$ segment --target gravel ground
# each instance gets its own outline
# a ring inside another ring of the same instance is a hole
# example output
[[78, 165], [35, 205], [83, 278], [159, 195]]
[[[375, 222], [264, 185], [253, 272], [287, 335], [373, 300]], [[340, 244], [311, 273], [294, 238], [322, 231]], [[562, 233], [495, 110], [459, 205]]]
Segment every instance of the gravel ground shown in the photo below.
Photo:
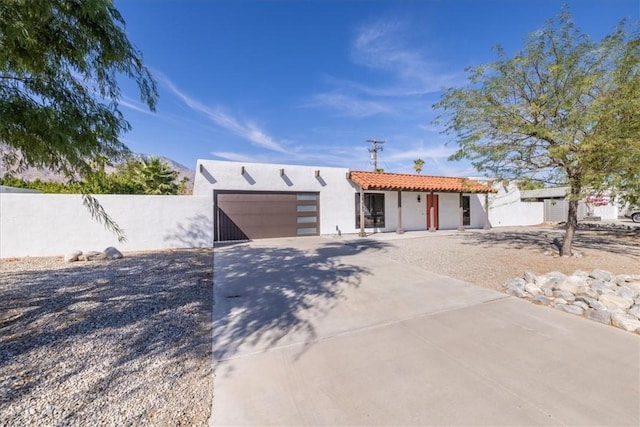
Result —
[[565, 231], [559, 228], [526, 227], [528, 228], [496, 228], [489, 231], [471, 230], [446, 236], [432, 235], [427, 238], [395, 239], [386, 249], [387, 255], [398, 261], [421, 266], [427, 270], [463, 280], [485, 287], [503, 291], [502, 285], [508, 278], [521, 277], [525, 271], [541, 274], [558, 271], [569, 274], [577, 270], [603, 269], [616, 274], [640, 274], [640, 228], [633, 228], [629, 230], [578, 230], [575, 237], [574, 248], [577, 256], [569, 257], [558, 257], [558, 245], [562, 240]]
[[136, 425], [178, 426], [183, 425], [204, 426], [208, 424], [213, 387], [211, 363], [212, 255], [211, 250], [180, 250], [126, 254], [121, 260], [66, 263], [60, 258], [27, 258], [1, 261], [0, 269], [0, 426], [89, 425], [129, 426]]

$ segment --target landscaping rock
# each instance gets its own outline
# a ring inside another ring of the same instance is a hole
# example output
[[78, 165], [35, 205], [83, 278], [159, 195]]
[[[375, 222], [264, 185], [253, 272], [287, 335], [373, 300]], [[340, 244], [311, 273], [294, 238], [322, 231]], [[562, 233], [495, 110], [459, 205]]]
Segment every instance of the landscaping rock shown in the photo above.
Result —
[[589, 304], [586, 303], [582, 301], [574, 301], [572, 304], [576, 306], [580, 307], [584, 310], [586, 310], [590, 308]]
[[605, 282], [612, 282], [612, 279], [615, 279], [615, 275], [614, 277], [610, 272], [603, 270], [594, 270], [589, 274], [589, 278], [590, 277], [597, 280], [601, 280]]
[[123, 258], [123, 254], [117, 249], [114, 247], [107, 247], [104, 251], [104, 253], [108, 259], [112, 260], [117, 259]]
[[567, 276], [565, 274], [555, 271], [557, 272], [551, 272], [541, 276], [537, 276], [536, 279], [535, 284], [543, 288], [546, 287], [552, 287], [556, 284], [561, 282], [565, 280]]
[[524, 280], [528, 283], [535, 284], [537, 278], [535, 274], [529, 271], [526, 271], [523, 276]]
[[591, 284], [591, 288], [599, 294], [601, 295], [606, 294], [612, 294], [614, 293], [613, 286], [612, 284], [608, 282], [604, 282], [600, 280], [596, 280]]
[[564, 280], [555, 284], [553, 287], [554, 290], [559, 290], [568, 292], [573, 293], [577, 293], [578, 289], [586, 286], [586, 278], [575, 276], [569, 276]]
[[587, 318], [605, 324], [612, 324], [628, 331], [640, 333], [640, 281], [637, 275], [614, 275], [607, 271], [595, 269], [589, 273], [579, 270], [570, 276], [557, 272], [552, 272], [542, 275], [536, 275], [530, 272], [525, 272], [523, 278], [510, 279], [505, 282], [506, 292], [517, 297], [526, 298], [535, 304], [549, 306], [576, 315], [583, 315]]
[[586, 286], [581, 286], [583, 287], [578, 288], [576, 292], [575, 291], [576, 298], [581, 297], [585, 297], [598, 300], [597, 299], [599, 298], [599, 294], [594, 290], [590, 287]]
[[566, 312], [577, 315], [581, 315], [586, 311], [582, 308], [578, 306], [571, 304], [563, 304], [558, 306], [558, 310], [559, 309]]
[[96, 251], [90, 251], [85, 253], [79, 258], [82, 260], [89, 261], [102, 260], [107, 259], [106, 255], [102, 252]]
[[574, 294], [573, 293], [562, 290], [553, 290], [553, 295], [556, 299], [560, 298], [564, 300], [569, 302], [573, 302], [576, 298]]
[[640, 321], [634, 316], [629, 314], [621, 313], [613, 313], [611, 317], [611, 323], [615, 326], [628, 331], [633, 332], [638, 332], [640, 329]]
[[620, 286], [616, 289], [615, 293], [619, 296], [633, 300], [637, 295], [638, 297], [638, 292], [626, 286]]
[[631, 299], [622, 297], [615, 295], [609, 294], [599, 296], [599, 301], [603, 304], [610, 310], [619, 309], [626, 310], [630, 308], [635, 302]]
[[538, 286], [531, 282], [528, 282], [525, 286], [524, 290], [533, 296], [538, 296], [543, 295], [543, 293], [542, 289]]
[[584, 317], [594, 321], [608, 325], [611, 323], [611, 313], [605, 310], [596, 310], [590, 309], [584, 311]]
[[65, 262], [74, 262], [79, 260], [79, 258], [83, 253], [79, 250], [75, 250], [65, 254], [64, 259]]
[[549, 306], [551, 304], [552, 300], [544, 296], [536, 296], [531, 299], [532, 304], [533, 303], [539, 305]]
[[629, 314], [634, 316], [639, 319], [640, 319], [640, 305], [636, 304], [635, 305], [631, 307], [628, 311]]
[[511, 287], [513, 288], [508, 288], [506, 291], [507, 294], [520, 298], [524, 298], [530, 295], [523, 289], [516, 287]]

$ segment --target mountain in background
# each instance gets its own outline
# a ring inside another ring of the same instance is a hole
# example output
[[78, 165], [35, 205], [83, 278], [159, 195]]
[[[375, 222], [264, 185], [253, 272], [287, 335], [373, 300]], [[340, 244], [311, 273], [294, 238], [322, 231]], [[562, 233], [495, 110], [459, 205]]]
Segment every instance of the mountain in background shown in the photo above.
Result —
[[[169, 158], [162, 156], [151, 155], [147, 154], [133, 153], [132, 155], [135, 159], [139, 160], [143, 159], [148, 160], [152, 158], [158, 158], [169, 165], [168, 166], [179, 173], [177, 182], [181, 181], [183, 177], [187, 177], [189, 180], [185, 186], [190, 193], [193, 187], [193, 183], [195, 175], [195, 171]], [[30, 167], [19, 173], [12, 173], [13, 176], [29, 181], [33, 181], [37, 179], [44, 181], [66, 182], [68, 179], [62, 175], [47, 169], [39, 169]], [[7, 167], [0, 161], [0, 177], [4, 176], [7, 172]], [[115, 172], [115, 167], [107, 166], [105, 169], [107, 173]]]

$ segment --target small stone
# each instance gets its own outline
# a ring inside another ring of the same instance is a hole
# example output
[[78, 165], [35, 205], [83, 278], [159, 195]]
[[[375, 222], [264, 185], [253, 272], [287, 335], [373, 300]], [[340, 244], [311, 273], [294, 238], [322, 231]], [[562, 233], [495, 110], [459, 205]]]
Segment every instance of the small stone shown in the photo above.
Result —
[[112, 260], [117, 259], [123, 258], [123, 254], [117, 249], [114, 247], [107, 247], [104, 251], [104, 253], [108, 259]]
[[588, 304], [582, 301], [574, 301], [572, 304], [576, 306], [580, 307], [584, 310], [590, 309], [589, 304]]
[[552, 300], [544, 296], [534, 296], [531, 300], [532, 303], [538, 305], [550, 306]]
[[64, 259], [65, 262], [73, 262], [78, 261], [80, 256], [83, 254], [81, 250], [75, 250], [65, 254]]
[[589, 278], [590, 277], [597, 280], [601, 280], [605, 282], [611, 282], [611, 280], [616, 278], [610, 272], [603, 270], [594, 270], [589, 274]]
[[554, 271], [541, 276], [537, 276], [535, 283], [536, 284], [541, 287], [552, 287], [556, 284], [564, 281], [567, 277], [566, 275], [560, 272]]
[[526, 286], [526, 282], [524, 279], [520, 278], [513, 278], [515, 279], [510, 279], [505, 282], [503, 286], [504, 288], [509, 289], [519, 289], [524, 290], [525, 284]]
[[525, 286], [524, 290], [533, 296], [538, 296], [543, 295], [543, 293], [542, 289], [538, 286], [531, 282], [528, 282]]
[[640, 294], [640, 282], [636, 281], [628, 281], [624, 283], [624, 287], [625, 286], [632, 289], [636, 291]]
[[639, 319], [640, 319], [640, 305], [636, 304], [635, 305], [631, 307], [628, 311], [628, 314], [632, 315]]
[[638, 292], [637, 292], [629, 287], [625, 286], [618, 286], [615, 292], [618, 296], [625, 298], [634, 299], [637, 295], [638, 297]]
[[554, 290], [560, 290], [569, 292], [573, 294], [580, 288], [586, 286], [586, 278], [575, 276], [569, 276], [564, 280], [560, 282], [555, 284], [553, 287]]
[[577, 270], [571, 275], [574, 276], [575, 276], [587, 279], [589, 277], [589, 273], [585, 271], [581, 270]]
[[591, 284], [591, 288], [601, 295], [606, 294], [610, 294], [614, 293], [613, 287], [611, 283], [609, 282], [605, 282], [600, 280], [596, 280]]
[[515, 287], [513, 288], [508, 288], [506, 291], [507, 294], [521, 298], [526, 298], [529, 294], [522, 289], [520, 288]]
[[529, 271], [525, 271], [523, 278], [528, 283], [535, 284], [536, 280], [536, 275], [533, 273]]
[[561, 298], [556, 298], [553, 302], [553, 306], [556, 307], [560, 305], [564, 305], [567, 304], [567, 301]]
[[553, 291], [552, 289], [548, 287], [544, 287], [543, 289], [542, 287], [543, 292], [546, 297], [553, 297]]
[[611, 317], [611, 323], [615, 326], [628, 331], [633, 332], [637, 331], [640, 327], [640, 321], [635, 316], [623, 313], [613, 313]]
[[569, 292], [562, 290], [554, 290], [553, 292], [553, 296], [557, 299], [559, 298], [564, 300], [568, 302], [572, 302], [576, 299], [574, 295], [570, 292]]
[[590, 309], [584, 311], [584, 316], [589, 319], [594, 321], [608, 325], [611, 323], [611, 313], [605, 310], [594, 310]]
[[577, 315], [581, 315], [584, 313], [584, 309], [578, 306], [571, 304], [563, 304], [556, 307], [559, 309], [566, 312]]
[[589, 287], [585, 286], [578, 288], [576, 292], [575, 293], [576, 297], [586, 297], [594, 299], [598, 299], [599, 295], [596, 291]]
[[83, 254], [84, 259], [88, 261], [94, 259], [97, 255], [101, 253], [102, 252], [96, 251], [89, 251]]
[[609, 294], [599, 296], [599, 301], [606, 306], [609, 310], [618, 309], [626, 310], [631, 307], [635, 302], [631, 299], [622, 297], [615, 295]]

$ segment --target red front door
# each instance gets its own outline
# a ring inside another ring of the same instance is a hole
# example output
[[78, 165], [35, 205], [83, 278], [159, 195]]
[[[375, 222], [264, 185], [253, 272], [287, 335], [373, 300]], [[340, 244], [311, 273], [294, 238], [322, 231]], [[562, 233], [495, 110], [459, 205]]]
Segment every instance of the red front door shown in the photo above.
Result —
[[431, 220], [432, 222], [431, 213], [431, 209], [433, 206], [433, 226], [435, 229], [439, 229], [439, 223], [438, 214], [439, 210], [438, 201], [438, 195], [427, 194], [426, 203], [427, 225], [427, 229], [431, 228]]

